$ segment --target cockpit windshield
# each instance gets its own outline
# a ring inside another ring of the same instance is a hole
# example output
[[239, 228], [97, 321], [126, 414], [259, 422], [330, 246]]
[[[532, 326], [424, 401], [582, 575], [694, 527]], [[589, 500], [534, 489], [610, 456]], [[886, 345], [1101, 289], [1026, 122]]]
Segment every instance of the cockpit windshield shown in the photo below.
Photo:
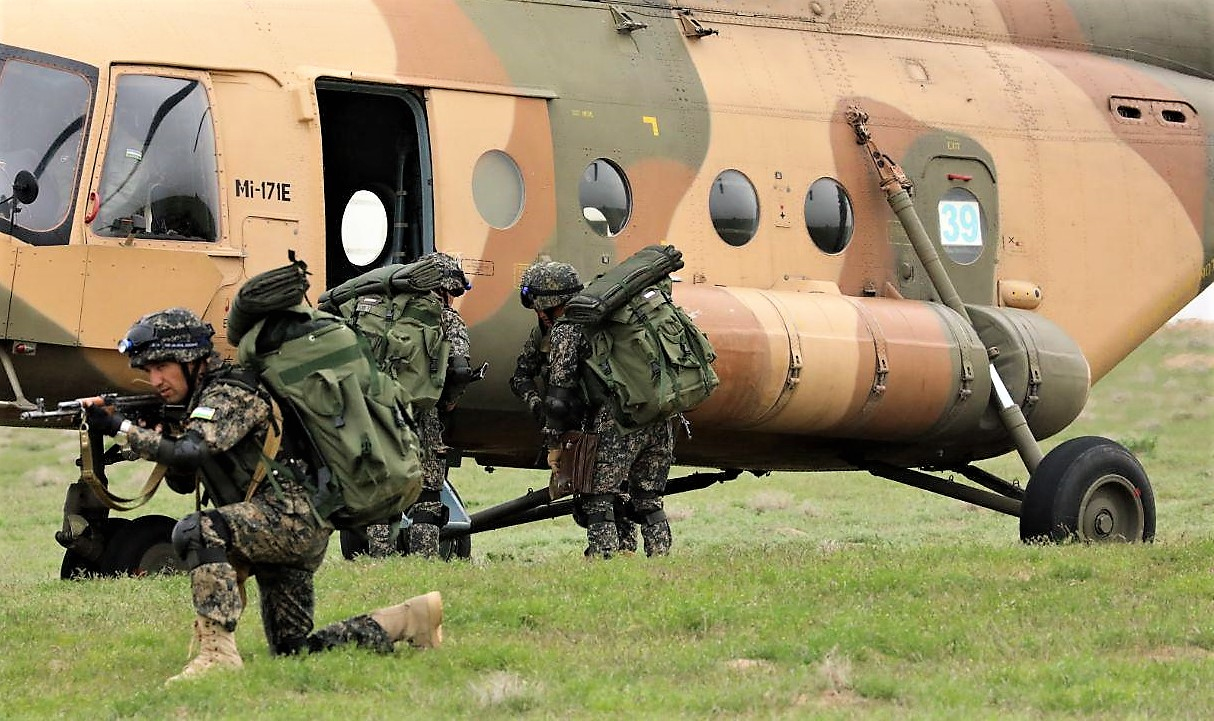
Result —
[[[27, 242], [40, 245], [68, 243], [69, 219], [73, 208], [96, 75], [86, 77], [87, 68], [74, 69], [69, 62], [59, 63], [36, 54], [0, 46], [0, 200], [9, 198], [8, 202], [0, 202], [0, 232], [9, 233]], [[34, 200], [26, 205], [11, 199], [17, 175], [26, 170], [36, 179], [38, 191]]]
[[218, 187], [214, 129], [206, 90], [198, 79], [134, 73], [119, 75], [99, 189], [99, 208], [91, 227], [97, 235], [172, 240], [215, 241], [218, 236]]

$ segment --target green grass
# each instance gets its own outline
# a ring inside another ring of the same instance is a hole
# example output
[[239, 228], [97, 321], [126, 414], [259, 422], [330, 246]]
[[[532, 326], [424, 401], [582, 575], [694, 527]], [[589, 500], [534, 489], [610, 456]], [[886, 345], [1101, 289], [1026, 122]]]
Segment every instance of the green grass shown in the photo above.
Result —
[[[1016, 519], [860, 474], [780, 474], [734, 481], [668, 499], [676, 546], [671, 558], [584, 562], [582, 532], [565, 518], [475, 536], [469, 562], [429, 563], [412, 558], [341, 560], [335, 541], [317, 581], [321, 625], [437, 588], [446, 597], [446, 643], [441, 650], [377, 656], [354, 649], [295, 659], [270, 659], [261, 632], [255, 590], [237, 635], [247, 668], [165, 688], [161, 682], [181, 668], [187, 657], [192, 614], [184, 576], [73, 582], [56, 580], [61, 550], [53, 541], [75, 450], [70, 432], [0, 431], [0, 482], [11, 510], [0, 518], [0, 715], [6, 718], [175, 719], [214, 718], [632, 718], [1115, 719], [1204, 718], [1214, 703], [1214, 538], [1211, 519], [1214, 330], [1205, 326], [1164, 329], [1099, 385], [1082, 417], [1046, 449], [1073, 435], [1106, 434], [1136, 450], [1152, 479], [1158, 499], [1158, 541], [1148, 546], [1020, 545]], [[544, 484], [542, 473], [482, 469], [470, 463], [455, 472], [455, 483], [474, 511]], [[175, 516], [189, 512], [191, 500], [164, 492], [150, 510]], [[1023, 484], [1025, 473], [1013, 456], [981, 464]], [[141, 481], [133, 469], [115, 478], [117, 490], [133, 490]]]

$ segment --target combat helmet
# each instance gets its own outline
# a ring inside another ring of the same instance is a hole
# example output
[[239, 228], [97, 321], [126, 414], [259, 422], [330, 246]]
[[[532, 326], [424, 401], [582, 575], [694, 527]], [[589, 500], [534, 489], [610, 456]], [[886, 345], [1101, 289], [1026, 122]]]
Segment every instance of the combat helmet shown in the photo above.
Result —
[[193, 312], [184, 308], [171, 308], [143, 316], [130, 328], [118, 346], [118, 350], [128, 356], [132, 368], [142, 368], [154, 362], [173, 361], [184, 363], [207, 358], [213, 350], [212, 338], [214, 331], [211, 325], [203, 321]]
[[460, 263], [457, 259], [443, 252], [434, 252], [422, 258], [432, 257], [442, 270], [443, 278], [440, 282], [439, 287], [453, 297], [460, 297], [465, 291], [470, 290], [472, 286], [463, 271]]
[[583, 287], [577, 272], [572, 266], [566, 263], [553, 261], [539, 261], [528, 267], [522, 275], [520, 289], [520, 302], [524, 307], [545, 310], [562, 305], [574, 297]]

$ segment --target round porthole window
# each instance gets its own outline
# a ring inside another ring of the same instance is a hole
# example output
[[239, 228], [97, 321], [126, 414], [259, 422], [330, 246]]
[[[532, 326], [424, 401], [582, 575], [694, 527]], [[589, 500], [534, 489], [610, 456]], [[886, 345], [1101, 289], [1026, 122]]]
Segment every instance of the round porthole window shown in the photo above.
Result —
[[600, 158], [591, 162], [584, 171], [579, 186], [579, 199], [582, 209], [582, 214], [588, 225], [599, 235], [605, 237], [613, 237], [622, 231], [629, 219], [632, 207], [630, 189], [623, 171], [614, 163], [606, 159]]
[[753, 238], [758, 228], [759, 216], [758, 198], [754, 187], [745, 175], [733, 169], [721, 172], [712, 183], [709, 201], [709, 211], [714, 227], [721, 238], [731, 246], [743, 246]]
[[512, 157], [500, 150], [490, 150], [481, 155], [474, 168], [472, 183], [474, 201], [478, 211], [484, 221], [494, 228], [503, 229], [513, 226], [521, 216], [525, 199], [524, 183], [519, 167]]
[[812, 183], [805, 198], [804, 209], [806, 228], [812, 240], [819, 249], [828, 254], [838, 254], [846, 248], [851, 239], [854, 228], [854, 217], [852, 203], [845, 189], [835, 179], [824, 177]]
[[343, 212], [341, 227], [342, 246], [347, 259], [352, 265], [365, 266], [376, 260], [382, 254], [387, 242], [388, 216], [384, 204], [376, 194], [368, 190], [358, 190], [351, 196]]

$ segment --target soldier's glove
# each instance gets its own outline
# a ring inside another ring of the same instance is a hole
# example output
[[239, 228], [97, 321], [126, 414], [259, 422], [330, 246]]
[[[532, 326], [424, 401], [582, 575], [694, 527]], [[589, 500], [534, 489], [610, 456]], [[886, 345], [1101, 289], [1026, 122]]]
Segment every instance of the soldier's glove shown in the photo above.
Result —
[[124, 418], [122, 414], [108, 406], [91, 405], [86, 408], [86, 420], [90, 428], [106, 436], [114, 436], [120, 431]]
[[547, 462], [549, 467], [553, 472], [557, 472], [560, 467], [560, 462], [563, 452], [562, 448], [558, 447], [558, 448], [549, 449], [547, 455]]

